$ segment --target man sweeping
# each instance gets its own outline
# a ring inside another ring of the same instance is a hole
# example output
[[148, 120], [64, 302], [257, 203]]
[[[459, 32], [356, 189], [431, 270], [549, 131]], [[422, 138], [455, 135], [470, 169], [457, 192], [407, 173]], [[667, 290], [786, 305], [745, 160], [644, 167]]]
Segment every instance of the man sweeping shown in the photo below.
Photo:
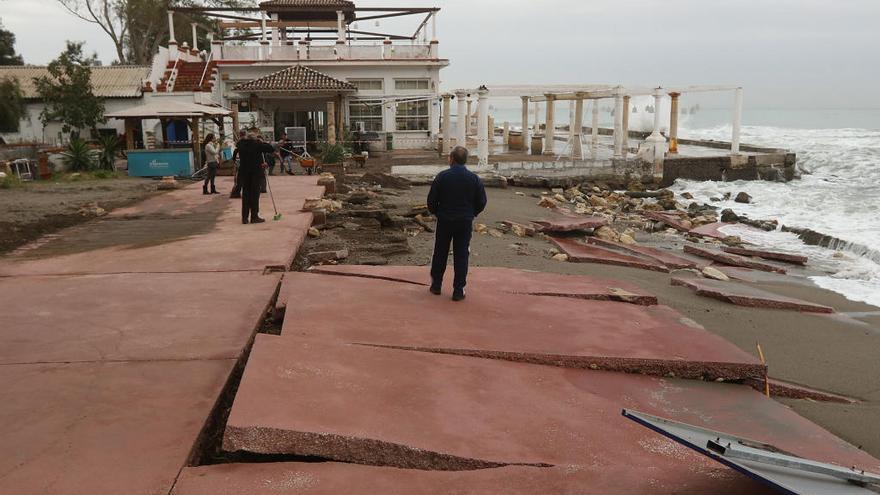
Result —
[[432, 281], [430, 292], [436, 295], [441, 295], [443, 277], [446, 270], [450, 246], [452, 243], [454, 262], [453, 301], [464, 301], [469, 259], [469, 246], [473, 229], [473, 220], [486, 208], [487, 198], [483, 184], [477, 175], [467, 169], [468, 150], [461, 146], [456, 146], [449, 155], [449, 169], [440, 172], [433, 181], [427, 200], [428, 210], [437, 217], [437, 224], [431, 274]]
[[263, 141], [256, 132], [250, 132], [245, 139], [239, 141], [236, 149], [241, 162], [238, 174], [238, 180], [241, 187], [242, 199], [242, 224], [262, 223], [266, 221], [259, 216], [259, 199], [265, 175], [264, 171], [267, 165], [263, 154], [273, 153], [274, 149], [272, 145]]

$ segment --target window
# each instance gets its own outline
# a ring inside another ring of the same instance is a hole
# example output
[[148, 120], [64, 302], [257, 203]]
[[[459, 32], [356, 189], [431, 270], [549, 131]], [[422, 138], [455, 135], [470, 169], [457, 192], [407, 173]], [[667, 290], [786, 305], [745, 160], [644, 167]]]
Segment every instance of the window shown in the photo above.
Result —
[[232, 102], [233, 104], [237, 106], [238, 112], [246, 113], [251, 111], [250, 106], [250, 102], [247, 100], [240, 100], [236, 102]]
[[400, 90], [429, 90], [429, 79], [396, 79], [395, 82], [395, 89]]
[[426, 99], [419, 101], [410, 101], [398, 103], [396, 107], [396, 129], [399, 131], [427, 131], [429, 127], [429, 103]]
[[383, 79], [363, 79], [355, 80], [348, 80], [348, 82], [356, 87], [358, 91], [383, 91]]
[[356, 131], [359, 130], [358, 122], [363, 123], [363, 130], [366, 132], [381, 132], [383, 129], [383, 106], [381, 101], [374, 101], [363, 100], [359, 101], [354, 101], [349, 104], [349, 120], [351, 129]]

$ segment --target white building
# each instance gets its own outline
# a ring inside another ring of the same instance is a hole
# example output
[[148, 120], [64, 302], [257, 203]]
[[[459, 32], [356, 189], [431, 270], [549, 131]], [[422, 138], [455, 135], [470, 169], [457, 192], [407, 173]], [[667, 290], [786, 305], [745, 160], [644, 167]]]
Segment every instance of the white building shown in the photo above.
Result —
[[[171, 8], [169, 22], [173, 27], [173, 16], [196, 12], [219, 19], [220, 32], [210, 33], [211, 47], [197, 47], [196, 25], [189, 43], [177, 39], [172, 26], [168, 50], [162, 49], [156, 58], [150, 78], [158, 96], [206, 93], [217, 103], [234, 111], [234, 128], [255, 126], [277, 137], [288, 127], [306, 127], [309, 140], [320, 142], [335, 142], [345, 138], [345, 130], [362, 130], [376, 134], [380, 140], [374, 146], [401, 148], [423, 148], [435, 146], [440, 132], [440, 70], [450, 62], [439, 57], [436, 33], [437, 8], [361, 8], [346, 0], [272, 0], [250, 9]], [[413, 34], [401, 35], [374, 32], [377, 22], [414, 15]]]
[[[21, 88], [25, 102], [25, 113], [18, 125], [18, 129], [0, 133], [6, 143], [30, 142], [54, 144], [67, 142], [68, 136], [62, 134], [62, 123], [51, 122], [44, 127], [39, 117], [45, 106], [37, 92], [33, 79], [50, 75], [46, 67], [32, 66], [2, 66], [0, 70], [0, 81], [9, 78], [17, 80]], [[108, 66], [92, 68], [91, 80], [94, 94], [104, 99], [105, 111], [110, 112], [122, 110], [141, 104], [143, 95], [143, 81], [149, 77], [151, 67], [139, 66]], [[120, 134], [124, 132], [123, 122], [110, 120], [97, 126], [98, 132], [110, 132]]]

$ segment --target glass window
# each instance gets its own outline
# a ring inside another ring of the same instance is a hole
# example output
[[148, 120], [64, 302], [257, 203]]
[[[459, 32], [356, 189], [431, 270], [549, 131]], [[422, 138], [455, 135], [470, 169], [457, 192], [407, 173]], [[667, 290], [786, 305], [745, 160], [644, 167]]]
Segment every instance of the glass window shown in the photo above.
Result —
[[395, 89], [400, 90], [429, 90], [429, 79], [396, 79], [395, 82]]
[[240, 100], [234, 103], [237, 105], [238, 112], [249, 112], [251, 111], [250, 106], [250, 102], [247, 100]]
[[408, 101], [398, 103], [396, 107], [396, 129], [400, 131], [427, 131], [429, 128], [429, 103], [426, 99], [419, 101]]
[[354, 80], [348, 80], [348, 82], [356, 87], [358, 91], [379, 91], [383, 90], [383, 79], [356, 79]]
[[361, 100], [359, 101], [352, 101], [349, 105], [349, 116], [350, 128], [354, 131], [359, 130], [359, 122], [363, 123], [363, 130], [366, 132], [381, 132], [383, 129], [383, 106], [381, 101]]

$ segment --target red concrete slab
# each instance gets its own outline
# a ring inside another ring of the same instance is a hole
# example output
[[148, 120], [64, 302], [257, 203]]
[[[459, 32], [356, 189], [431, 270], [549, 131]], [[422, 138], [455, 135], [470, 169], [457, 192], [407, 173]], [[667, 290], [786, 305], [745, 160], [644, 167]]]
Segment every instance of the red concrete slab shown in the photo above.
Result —
[[670, 272], [669, 268], [653, 260], [647, 258], [628, 255], [595, 246], [588, 245], [572, 239], [568, 239], [551, 237], [551, 241], [561, 250], [569, 256], [569, 261], [581, 263], [592, 263], [605, 264], [650, 270], [666, 273]]
[[772, 444], [797, 455], [875, 470], [880, 462], [747, 386], [567, 369], [355, 345], [329, 344], [287, 337], [258, 335], [227, 423], [223, 448], [269, 454], [311, 455], [340, 461], [405, 468], [451, 470], [522, 465], [580, 466], [602, 472], [609, 466], [641, 469], [654, 468], [659, 473], [692, 471], [696, 479], [709, 474], [706, 463], [655, 454], [669, 446], [654, 433], [625, 423], [619, 412], [624, 407]]
[[785, 274], [786, 269], [773, 265], [752, 260], [752, 259], [734, 254], [726, 253], [720, 250], [686, 244], [683, 248], [685, 253], [691, 254], [723, 264], [732, 266]]
[[682, 223], [682, 217], [674, 213], [653, 211], [647, 210], [641, 212], [643, 216], [653, 220], [665, 223], [670, 227], [681, 232], [688, 232], [692, 230]]
[[20, 495], [35, 494], [72, 495], [121, 494], [153, 495], [169, 493], [234, 365], [234, 360], [11, 365], [2, 366], [0, 391], [0, 493]]
[[635, 255], [651, 259], [672, 269], [696, 268], [698, 264], [692, 261], [674, 254], [669, 250], [638, 245], [629, 245], [617, 242], [602, 239], [594, 237], [588, 237], [586, 242], [597, 246], [629, 252]]
[[[497, 290], [518, 294], [568, 297], [592, 300], [610, 300], [645, 305], [657, 305], [657, 298], [633, 284], [615, 280], [588, 276], [565, 275], [499, 267], [472, 267], [469, 272], [468, 283], [471, 290], [478, 291]], [[330, 265], [313, 267], [310, 271], [323, 274], [363, 277], [428, 286], [430, 282], [429, 270], [425, 267], [401, 266]], [[289, 296], [284, 283], [278, 304], [285, 305]], [[452, 276], [451, 266], [448, 277]]]
[[553, 218], [538, 220], [533, 220], [532, 223], [538, 226], [540, 232], [550, 233], [581, 231], [595, 229], [608, 224], [608, 220], [602, 217], [586, 216], [561, 216]]
[[778, 261], [792, 264], [803, 265], [807, 264], [808, 258], [805, 256], [763, 250], [749, 249], [737, 247], [723, 247], [723, 251], [737, 255], [762, 258], [767, 260]]
[[690, 230], [689, 233], [697, 236], [706, 237], [720, 240], [730, 236], [720, 231], [720, 228], [731, 225], [730, 223], [716, 222], [697, 227]]
[[194, 273], [190, 274], [129, 274], [0, 278], [0, 298], [3, 302], [3, 314], [0, 326], [0, 364], [108, 360], [165, 360], [237, 358], [255, 331], [280, 281], [280, 274], [263, 275], [258, 273]]
[[713, 298], [741, 306], [774, 309], [784, 309], [804, 312], [827, 313], [834, 313], [834, 308], [802, 300], [779, 295], [760, 289], [733, 282], [724, 282], [715, 280], [686, 277], [673, 277], [671, 283], [674, 285], [687, 287], [693, 290], [699, 295]]
[[[359, 495], [394, 494], [419, 495], [454, 494], [487, 495], [492, 494], [523, 495], [546, 494], [581, 495], [585, 493], [622, 494], [662, 494], [767, 495], [774, 493], [757, 482], [719, 466], [707, 465], [685, 449], [661, 439], [648, 439], [643, 447], [652, 449], [659, 456], [679, 456], [682, 461], [676, 466], [671, 465], [658, 477], [657, 469], [645, 466], [625, 466], [608, 462], [595, 455], [590, 460], [594, 465], [573, 465], [545, 468], [512, 466], [466, 471], [424, 471], [331, 462], [319, 463], [284, 463], [228, 464], [184, 469], [171, 495], [247, 495], [342, 494]], [[699, 476], [690, 471], [689, 462], [696, 462], [700, 470]]]
[[51, 241], [23, 251], [20, 255], [0, 261], [0, 276], [148, 272], [164, 273], [210, 271], [261, 271], [267, 268], [280, 269], [290, 266], [312, 223], [312, 214], [299, 211], [307, 196], [319, 196], [324, 188], [315, 185], [315, 177], [289, 177], [272, 183], [282, 217], [280, 221], [272, 221], [273, 212], [270, 200], [265, 194], [261, 198], [261, 209], [268, 222], [257, 225], [241, 225], [240, 200], [232, 200], [224, 196], [203, 196], [198, 184], [160, 196], [92, 222], [63, 231]]
[[[537, 363], [566, 367], [601, 369], [661, 375], [671, 373], [688, 378], [764, 376], [764, 367], [752, 356], [665, 306], [642, 306], [613, 302], [530, 296], [493, 291], [470, 291], [465, 302], [453, 306], [448, 297], [433, 296], [421, 286], [351, 276], [342, 284], [337, 276], [289, 272], [284, 276], [288, 301], [282, 334], [324, 341], [370, 344]], [[395, 301], [390, 310], [387, 301]]]

